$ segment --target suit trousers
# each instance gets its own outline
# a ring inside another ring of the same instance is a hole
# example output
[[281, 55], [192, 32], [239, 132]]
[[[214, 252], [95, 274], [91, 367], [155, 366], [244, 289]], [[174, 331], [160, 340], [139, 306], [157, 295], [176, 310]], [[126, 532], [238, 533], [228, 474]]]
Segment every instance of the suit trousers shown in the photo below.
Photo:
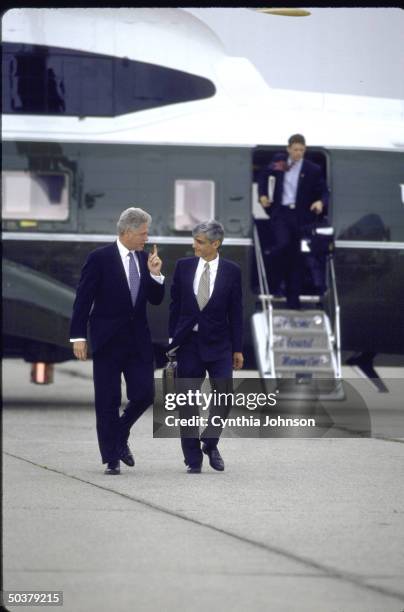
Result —
[[301, 249], [300, 248], [300, 227], [296, 210], [281, 205], [271, 216], [270, 223], [271, 240], [272, 244], [270, 251], [269, 262], [269, 277], [270, 290], [274, 293], [280, 292], [282, 281], [286, 282], [285, 283], [287, 301], [291, 305], [295, 305], [298, 301], [302, 280], [303, 270]]
[[[153, 402], [154, 396], [154, 372], [153, 361], [144, 361], [141, 354], [135, 347], [133, 339], [133, 331], [125, 326], [109, 341], [93, 355], [93, 372], [95, 395], [96, 425], [100, 452], [103, 464], [119, 459], [121, 445], [127, 442], [131, 427]], [[120, 416], [121, 394], [121, 376], [124, 375], [128, 402]]]
[[[206, 361], [202, 359], [198, 345], [198, 332], [192, 332], [189, 337], [181, 346], [177, 354], [177, 393], [188, 393], [190, 390], [194, 392], [200, 389], [207, 373], [208, 373], [211, 385], [211, 390], [220, 393], [232, 393], [232, 354], [230, 350], [216, 360]], [[195, 467], [202, 463], [202, 454], [200, 441], [205, 442], [208, 447], [213, 448], [217, 446], [223, 427], [219, 425], [212, 424], [212, 419], [215, 415], [224, 419], [228, 414], [232, 405], [226, 405], [223, 401], [218, 405], [211, 401], [208, 415], [206, 410], [199, 410], [199, 406], [189, 404], [179, 409], [180, 418], [189, 418], [193, 416], [207, 417], [208, 424], [199, 438], [199, 427], [181, 427], [181, 444], [186, 464]]]

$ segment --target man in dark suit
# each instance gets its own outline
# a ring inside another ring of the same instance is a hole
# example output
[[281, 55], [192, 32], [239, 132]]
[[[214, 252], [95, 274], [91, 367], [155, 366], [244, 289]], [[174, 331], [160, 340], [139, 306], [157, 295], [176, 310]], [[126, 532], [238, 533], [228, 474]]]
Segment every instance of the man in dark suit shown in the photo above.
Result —
[[[143, 249], [148, 237], [148, 230], [151, 220], [150, 215], [141, 209], [132, 207], [123, 211], [117, 224], [118, 237], [116, 242], [91, 252], [83, 268], [73, 308], [70, 335], [75, 357], [84, 361], [87, 357], [87, 327], [88, 321], [93, 355], [93, 368], [97, 433], [102, 462], [108, 464], [104, 473], [112, 475], [120, 474], [120, 460], [130, 466], [134, 466], [134, 459], [128, 444], [128, 440], [131, 427], [154, 400], [154, 381], [153, 350], [146, 312], [146, 302], [157, 305], [162, 302], [164, 295], [164, 278], [161, 274], [161, 262], [155, 245], [148, 257]], [[121, 417], [119, 411], [121, 400], [121, 374], [125, 377], [128, 402]]]
[[[224, 236], [223, 226], [214, 220], [196, 225], [193, 231], [195, 257], [181, 259], [177, 262], [172, 283], [169, 328], [171, 347], [179, 347], [177, 351], [177, 363], [178, 389], [185, 391], [199, 389], [208, 371], [213, 388], [218, 391], [231, 392], [232, 369], [241, 369], [243, 365], [242, 344], [242, 304], [241, 271], [238, 265], [219, 256], [218, 252]], [[210, 422], [214, 415], [224, 416], [228, 411], [226, 407], [211, 405], [209, 422], [200, 439], [197, 430], [182, 430], [181, 442], [188, 473], [201, 473], [203, 453], [208, 455], [211, 467], [220, 471], [224, 471], [224, 463], [217, 447], [222, 427], [214, 427]], [[198, 407], [188, 406], [180, 410], [180, 416], [188, 417], [198, 414]]]
[[[270, 267], [269, 276], [271, 293], [280, 293], [282, 280], [286, 284], [287, 307], [294, 309], [300, 308], [299, 296], [303, 271], [300, 244], [303, 227], [313, 224], [317, 218], [325, 213], [328, 203], [328, 189], [322, 175], [320, 167], [304, 158], [306, 146], [304, 137], [300, 134], [293, 134], [288, 141], [287, 153], [275, 155], [270, 164], [261, 171], [258, 180], [258, 190], [259, 200], [270, 218]], [[275, 178], [275, 184], [272, 196], [268, 192], [268, 179], [271, 175]]]

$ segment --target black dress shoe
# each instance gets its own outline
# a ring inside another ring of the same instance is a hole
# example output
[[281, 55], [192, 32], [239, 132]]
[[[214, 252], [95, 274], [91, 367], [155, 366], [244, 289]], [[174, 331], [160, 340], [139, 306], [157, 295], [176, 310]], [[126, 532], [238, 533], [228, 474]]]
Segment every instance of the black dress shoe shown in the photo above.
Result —
[[188, 464], [187, 469], [187, 473], [192, 474], [202, 473], [201, 472], [201, 466], [189, 466]]
[[186, 466], [186, 469], [187, 473], [201, 473], [202, 465], [202, 459], [200, 464], [198, 463], [194, 463], [191, 465], [189, 464], [187, 459], [184, 459], [184, 462]]
[[107, 463], [107, 466], [104, 472], [104, 474], [111, 475], [119, 475], [120, 473], [120, 467], [119, 460], [115, 460]]
[[202, 452], [208, 455], [209, 459], [210, 466], [214, 469], [218, 471], [224, 471], [224, 462], [221, 456], [217, 447], [209, 448], [205, 442], [202, 446]]
[[121, 447], [120, 456], [121, 461], [122, 461], [127, 465], [131, 467], [133, 467], [135, 464], [134, 456], [132, 454], [128, 444], [126, 443]]

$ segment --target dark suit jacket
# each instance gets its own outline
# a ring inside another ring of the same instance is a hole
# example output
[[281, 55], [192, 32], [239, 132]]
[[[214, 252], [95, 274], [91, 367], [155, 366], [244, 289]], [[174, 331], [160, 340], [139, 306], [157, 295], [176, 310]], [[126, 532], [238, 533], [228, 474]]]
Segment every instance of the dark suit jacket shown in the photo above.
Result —
[[220, 257], [213, 293], [204, 309], [200, 311], [193, 288], [194, 278], [199, 261], [199, 257], [183, 258], [178, 261], [175, 270], [171, 290], [171, 298], [169, 322], [169, 335], [173, 338], [172, 347], [182, 344], [190, 334], [194, 326], [198, 323], [198, 343], [201, 356], [205, 361], [213, 361], [221, 358], [228, 352], [242, 352], [242, 304], [241, 271], [238, 265]]
[[[319, 166], [303, 158], [296, 196], [296, 208], [299, 224], [302, 225], [313, 223], [318, 217], [315, 213], [310, 211], [310, 207], [312, 203], [318, 200], [322, 201], [324, 206], [324, 210], [323, 214], [326, 214], [329, 197], [329, 192]], [[258, 196], [268, 196], [268, 179], [271, 174], [276, 178], [272, 205], [265, 210], [268, 215], [272, 215], [282, 204], [284, 172], [272, 169], [275, 161], [287, 160], [287, 154], [276, 154], [268, 166], [262, 170], [258, 178]]]
[[113, 244], [100, 248], [90, 253], [82, 271], [73, 308], [70, 332], [70, 338], [87, 337], [87, 325], [89, 321], [91, 343], [94, 354], [119, 330], [127, 324], [129, 330], [133, 332], [133, 342], [145, 360], [152, 360], [153, 356], [152, 342], [147, 320], [146, 307], [147, 302], [157, 305], [162, 302], [164, 295], [164, 284], [160, 284], [151, 277], [147, 265], [147, 254], [142, 251], [136, 252], [139, 260], [141, 279], [136, 303], [133, 308], [128, 282], [117, 245]]

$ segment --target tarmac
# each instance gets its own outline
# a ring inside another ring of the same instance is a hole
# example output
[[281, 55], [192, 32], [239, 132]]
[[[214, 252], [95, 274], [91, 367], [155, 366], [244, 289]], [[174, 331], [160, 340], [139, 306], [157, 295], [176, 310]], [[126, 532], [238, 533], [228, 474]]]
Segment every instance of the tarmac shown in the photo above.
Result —
[[404, 610], [404, 447], [402, 394], [397, 393], [397, 384], [403, 383], [403, 370], [382, 372], [384, 381], [393, 393], [379, 394], [366, 381], [357, 381], [371, 408], [373, 438], [273, 438], [269, 439], [224, 438], [219, 445], [227, 468], [222, 474], [211, 469], [206, 458], [201, 475], [186, 475], [178, 439], [152, 439], [152, 414], [149, 410], [132, 429], [130, 444], [136, 459], [135, 469], [121, 464], [121, 476], [104, 476], [95, 435], [91, 363], [68, 362], [57, 366], [54, 385], [44, 386], [29, 384], [29, 365], [17, 360], [4, 360], [3, 367], [3, 579], [4, 591], [63, 591], [63, 609], [67, 612], [208, 612], [399, 612]]

